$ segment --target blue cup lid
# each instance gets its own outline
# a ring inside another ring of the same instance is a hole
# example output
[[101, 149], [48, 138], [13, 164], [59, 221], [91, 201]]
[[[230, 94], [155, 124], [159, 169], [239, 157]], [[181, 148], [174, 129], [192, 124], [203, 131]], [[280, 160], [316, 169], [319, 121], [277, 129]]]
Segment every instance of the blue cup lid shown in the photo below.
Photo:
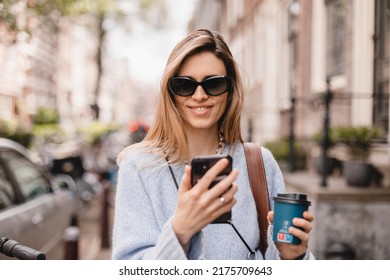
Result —
[[311, 205], [311, 202], [307, 200], [307, 195], [298, 193], [278, 193], [277, 196], [274, 197], [273, 200], [280, 202], [292, 203], [297, 204], [305, 204], [309, 206]]

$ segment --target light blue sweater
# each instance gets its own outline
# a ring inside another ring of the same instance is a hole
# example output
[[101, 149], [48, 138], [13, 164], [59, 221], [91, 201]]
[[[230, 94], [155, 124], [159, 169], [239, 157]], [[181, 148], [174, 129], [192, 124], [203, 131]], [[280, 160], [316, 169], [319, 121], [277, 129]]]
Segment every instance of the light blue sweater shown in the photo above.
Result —
[[[112, 259], [220, 259], [225, 260], [229, 259], [238, 260], [247, 258], [248, 250], [233, 229], [230, 224], [210, 224], [192, 238], [190, 249], [186, 256], [173, 230], [171, 223], [171, 219], [177, 205], [177, 190], [165, 160], [144, 152], [139, 149], [132, 149], [121, 162], [118, 173], [118, 182], [116, 191], [115, 212], [113, 234]], [[232, 210], [232, 222], [252, 249], [256, 248], [259, 241], [259, 233], [256, 209], [249, 182], [245, 156], [242, 144], [238, 144], [232, 156], [233, 160], [233, 167], [241, 170], [236, 181], [239, 189], [236, 195], [237, 202]], [[268, 149], [262, 148], [263, 157], [268, 185], [270, 202], [273, 210], [273, 198], [278, 193], [285, 192], [283, 176], [274, 158]], [[278, 250], [272, 240], [272, 225], [268, 232], [268, 241], [269, 245], [266, 254], [266, 259], [280, 259]], [[184, 166], [172, 166], [177, 181], [179, 185], [184, 172]], [[256, 259], [263, 259], [261, 253], [257, 250]], [[308, 252], [304, 259], [313, 259], [312, 255]], [[230, 148], [225, 146], [224, 153], [228, 153]]]

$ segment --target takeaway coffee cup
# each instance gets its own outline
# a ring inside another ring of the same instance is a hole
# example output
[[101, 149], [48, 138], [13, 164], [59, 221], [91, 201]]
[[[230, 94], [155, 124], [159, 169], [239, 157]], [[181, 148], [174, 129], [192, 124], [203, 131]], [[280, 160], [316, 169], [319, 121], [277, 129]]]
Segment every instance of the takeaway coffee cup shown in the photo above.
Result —
[[311, 204], [311, 202], [307, 200], [307, 196], [303, 194], [295, 193], [285, 193], [281, 194], [277, 194], [277, 196], [273, 198], [274, 202], [274, 211], [273, 234], [273, 241], [299, 245], [301, 241], [296, 237], [289, 233], [288, 230], [293, 225], [292, 221], [295, 217], [302, 218], [303, 216], [303, 212], [307, 210]]

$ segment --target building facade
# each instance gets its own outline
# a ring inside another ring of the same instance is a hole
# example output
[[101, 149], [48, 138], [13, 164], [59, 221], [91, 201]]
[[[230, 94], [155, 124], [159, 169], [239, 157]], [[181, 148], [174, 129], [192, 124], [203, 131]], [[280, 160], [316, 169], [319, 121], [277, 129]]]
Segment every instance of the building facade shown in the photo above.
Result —
[[4, 19], [0, 18], [0, 119], [16, 122], [28, 129], [32, 127], [32, 117], [40, 107], [50, 108], [58, 112], [62, 123], [66, 128], [71, 130], [94, 121], [94, 113], [90, 107], [97, 101], [100, 108], [100, 114], [99, 121], [125, 124], [132, 118], [138, 105], [134, 101], [131, 81], [126, 60], [113, 58], [106, 49], [102, 56], [103, 75], [100, 82], [99, 98], [95, 100], [98, 65], [97, 58], [98, 42], [96, 18], [87, 15], [79, 17], [77, 22], [69, 18], [63, 17], [57, 17], [55, 29], [48, 24], [42, 24], [27, 12], [28, 7], [33, 1], [21, 0], [13, 4], [12, 12], [20, 27], [29, 32], [15, 31], [8, 27]]
[[[390, 166], [389, 129], [389, 98], [390, 2], [383, 0], [370, 1], [330, 0], [307, 1], [297, 0], [207, 0], [200, 1], [189, 26], [190, 30], [201, 27], [219, 30], [227, 40], [235, 57], [242, 68], [246, 83], [247, 92], [242, 124], [245, 137], [249, 140], [264, 143], [291, 136], [292, 131], [297, 140], [306, 141], [322, 129], [325, 115], [324, 96], [328, 86], [326, 80], [330, 79], [329, 87], [332, 93], [329, 116], [331, 126], [352, 126], [365, 125], [381, 127], [385, 133], [381, 144], [375, 145], [374, 150], [373, 162], [381, 168], [386, 178], [390, 176], [390, 171], [385, 169]], [[289, 116], [293, 107], [295, 113], [293, 121]], [[206, 10], [209, 15], [207, 19], [200, 14]], [[384, 180], [390, 185], [390, 179]]]
[[[321, 132], [328, 116], [330, 127], [367, 125], [380, 127], [385, 133], [374, 146], [369, 160], [380, 172], [381, 184], [362, 189], [348, 186], [341, 176], [332, 176], [326, 189], [320, 185], [320, 177], [311, 172], [284, 172], [287, 189], [292, 192], [306, 193], [312, 200], [312, 210], [317, 222], [312, 232], [309, 246], [318, 259], [331, 258], [389, 259], [390, 249], [385, 240], [389, 239], [389, 231], [383, 224], [383, 217], [389, 215], [390, 166], [389, 101], [390, 1], [384, 0], [365, 1], [339, 0], [214, 0], [199, 0], [197, 12], [207, 9], [209, 14], [214, 6], [212, 20], [207, 21], [195, 13], [189, 29], [203, 27], [219, 30], [226, 39], [246, 78], [246, 100], [242, 117], [245, 140], [265, 143], [294, 135], [297, 140], [304, 143], [308, 152], [314, 151], [314, 145], [310, 145], [314, 133]], [[340, 161], [346, 159], [344, 151], [337, 147], [331, 150]], [[325, 97], [331, 97], [327, 115]]]
[[7, 26], [4, 21], [0, 21], [0, 105], [0, 118], [8, 120], [17, 120], [23, 125], [27, 127], [31, 124], [31, 116], [40, 107], [55, 108], [56, 102], [56, 71], [57, 37], [50, 28], [44, 25], [38, 26], [34, 18], [29, 17], [26, 12], [27, 8], [27, 1], [19, 1], [14, 8], [15, 18], [23, 28], [29, 29], [31, 32], [18, 32], [10, 30]]

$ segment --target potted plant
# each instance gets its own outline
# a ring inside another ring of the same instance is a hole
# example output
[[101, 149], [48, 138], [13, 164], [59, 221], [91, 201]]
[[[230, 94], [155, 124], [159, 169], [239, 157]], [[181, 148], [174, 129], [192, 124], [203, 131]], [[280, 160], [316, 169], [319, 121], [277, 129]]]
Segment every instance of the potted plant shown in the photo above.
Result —
[[[289, 164], [291, 164], [289, 156], [290, 149], [289, 142], [288, 138], [282, 138], [277, 140], [270, 142], [265, 143], [264, 146], [270, 150], [279, 164], [283, 170], [289, 170]], [[299, 142], [294, 142], [294, 150], [295, 156], [293, 164], [296, 170], [302, 170], [306, 169], [306, 162], [307, 156], [306, 151], [303, 144]]]
[[372, 174], [374, 170], [372, 165], [369, 161], [372, 145], [374, 143], [374, 139], [378, 138], [382, 133], [380, 129], [376, 127], [366, 126], [359, 126], [355, 127], [339, 127], [336, 131], [336, 136], [339, 142], [345, 144], [347, 149], [348, 159], [343, 162], [343, 173], [349, 186], [356, 186], [360, 187], [369, 186], [371, 182]]

